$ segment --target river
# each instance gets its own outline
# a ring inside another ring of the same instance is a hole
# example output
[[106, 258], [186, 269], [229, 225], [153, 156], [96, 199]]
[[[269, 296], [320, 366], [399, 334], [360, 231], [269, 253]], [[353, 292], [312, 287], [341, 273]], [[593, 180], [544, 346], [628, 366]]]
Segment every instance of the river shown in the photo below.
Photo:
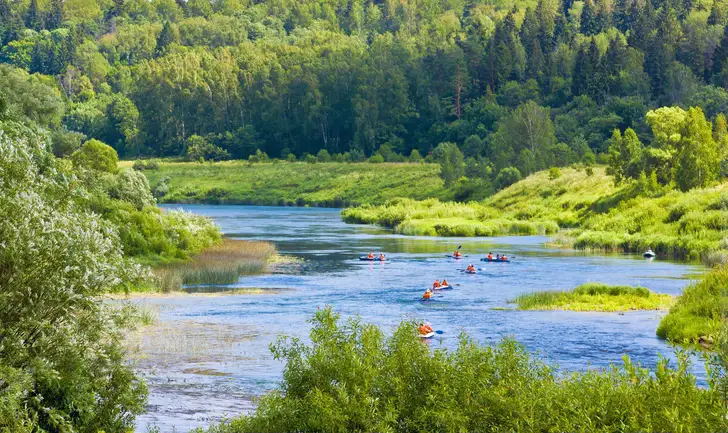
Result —
[[[619, 363], [625, 353], [643, 366], [653, 368], [661, 355], [672, 359], [672, 348], [656, 338], [655, 331], [663, 312], [594, 313], [513, 311], [507, 301], [520, 294], [540, 290], [569, 289], [586, 282], [639, 285], [661, 293], [678, 294], [702, 269], [697, 266], [625, 255], [598, 255], [545, 247], [546, 237], [451, 238], [405, 237], [377, 227], [341, 223], [339, 209], [188, 205], [184, 209], [212, 217], [226, 235], [236, 238], [272, 241], [280, 253], [300, 258], [301, 262], [275, 267], [270, 274], [242, 278], [232, 287], [268, 289], [249, 294], [161, 297], [153, 296], [137, 300], [159, 311], [159, 321], [147, 333], [137, 336], [135, 360], [150, 387], [149, 412], [137, 419], [137, 431], [145, 431], [152, 424], [164, 431], [184, 432], [254, 408], [253, 398], [277, 387], [284, 366], [271, 358], [268, 346], [282, 335], [306, 338], [309, 320], [318, 307], [330, 305], [345, 317], [357, 315], [388, 330], [405, 318], [425, 319], [445, 332], [429, 344], [436, 347], [454, 348], [460, 330], [486, 345], [511, 335], [542, 358], [564, 370], [581, 370]], [[459, 286], [427, 304], [417, 302], [425, 288], [442, 277]], [[488, 264], [477, 260], [488, 252], [507, 253], [513, 260], [508, 264]], [[384, 252], [390, 261], [380, 263], [360, 262], [358, 256], [371, 252]], [[466, 258], [458, 262], [444, 256], [461, 245]], [[470, 263], [486, 269], [473, 276], [460, 272]], [[699, 364], [694, 371], [702, 376], [702, 368]]]

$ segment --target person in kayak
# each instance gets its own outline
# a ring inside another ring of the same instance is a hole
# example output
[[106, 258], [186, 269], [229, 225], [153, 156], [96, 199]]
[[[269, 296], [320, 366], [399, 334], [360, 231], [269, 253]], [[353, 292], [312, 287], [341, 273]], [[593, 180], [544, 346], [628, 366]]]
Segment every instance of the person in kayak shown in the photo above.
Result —
[[467, 272], [475, 272], [476, 269], [475, 268], [471, 263], [467, 268]]
[[368, 255], [368, 259], [374, 259], [374, 255], [371, 251]]
[[501, 258], [499, 254], [496, 254], [496, 258], [495, 259], [496, 261], [501, 260]]
[[502, 262], [503, 261], [507, 261], [508, 260], [506, 255], [504, 253], [501, 257]]
[[446, 279], [443, 279], [441, 286], [441, 287], [445, 287], [449, 286], [449, 285]]
[[423, 295], [423, 300], [430, 300], [432, 296], [433, 293], [431, 289], [428, 288]]
[[435, 282], [433, 284], [432, 288], [435, 289], [439, 288], [441, 284], [440, 284], [439, 280], [435, 280]]
[[385, 255], [382, 253], [380, 253], [379, 260], [384, 261], [385, 259]]
[[453, 253], [453, 257], [460, 257], [463, 255], [458, 251], [457, 250]]
[[488, 260], [493, 260], [493, 257], [492, 252], [490, 252], [487, 257]]
[[430, 333], [434, 331], [433, 330], [432, 328], [429, 324], [421, 323], [419, 324], [418, 331], [419, 335], [425, 335]]

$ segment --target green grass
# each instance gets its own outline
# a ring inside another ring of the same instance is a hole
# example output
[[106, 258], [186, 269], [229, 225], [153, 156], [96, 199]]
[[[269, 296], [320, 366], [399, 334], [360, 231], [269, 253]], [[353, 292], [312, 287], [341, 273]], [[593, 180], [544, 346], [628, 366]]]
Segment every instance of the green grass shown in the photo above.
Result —
[[[158, 200], [164, 203], [189, 203], [275, 205], [303, 205], [339, 207], [361, 204], [381, 204], [394, 197], [410, 197], [420, 199], [432, 197], [452, 200], [452, 193], [443, 186], [443, 182], [439, 175], [439, 165], [412, 163], [384, 163], [380, 164], [360, 163], [258, 163], [251, 165], [243, 161], [230, 161], [215, 163], [194, 163], [161, 161], [158, 169], [144, 171], [153, 189], [157, 188], [163, 179], [167, 179], [167, 193]], [[122, 167], [131, 167], [131, 161], [121, 162]]]
[[657, 330], [657, 335], [661, 338], [670, 340], [678, 343], [695, 342], [702, 336], [711, 337], [716, 337], [721, 325], [721, 321], [725, 321], [728, 313], [728, 266], [723, 266], [714, 269], [705, 275], [701, 281], [688, 287], [678, 299], [676, 303], [662, 320]]
[[591, 176], [582, 170], [564, 168], [562, 176], [551, 180], [547, 170], [537, 173], [497, 193], [483, 202], [459, 203], [444, 203], [434, 199], [420, 201], [409, 199], [396, 199], [379, 206], [368, 205], [344, 209], [341, 216], [345, 222], [376, 224], [392, 228], [398, 233], [409, 235], [450, 236], [491, 236], [509, 234], [553, 234], [562, 229], [570, 229], [558, 235], [557, 244], [585, 250], [639, 252], [651, 248], [661, 256], [697, 259], [701, 257], [712, 262], [720, 259], [728, 248], [728, 182], [687, 192], [665, 191], [648, 196], [641, 195], [639, 185], [635, 183], [615, 187], [612, 177], [606, 175], [603, 167], [597, 167]]
[[264, 272], [268, 263], [275, 254], [275, 248], [272, 244], [264, 242], [256, 242], [225, 239], [222, 243], [207, 249], [197, 255], [189, 262], [156, 268], [154, 272], [156, 284], [154, 286], [157, 290], [166, 293], [180, 290], [182, 285], [224, 285], [236, 283], [241, 275], [250, 275]]
[[569, 291], [542, 291], [521, 295], [509, 302], [517, 304], [519, 310], [556, 310], [606, 312], [612, 312], [636, 310], [663, 310], [669, 308], [674, 302], [674, 298], [666, 294], [657, 294], [643, 287], [619, 286], [614, 286], [598, 283], [587, 283]]

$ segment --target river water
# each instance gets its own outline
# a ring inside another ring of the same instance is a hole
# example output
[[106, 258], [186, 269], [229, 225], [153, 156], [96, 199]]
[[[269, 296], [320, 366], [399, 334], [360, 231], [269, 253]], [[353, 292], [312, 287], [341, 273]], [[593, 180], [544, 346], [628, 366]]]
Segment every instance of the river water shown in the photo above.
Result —
[[[317, 309], [328, 304], [345, 317], [357, 315], [388, 330], [404, 319], [426, 319], [445, 333], [429, 343], [434, 347], [454, 348], [460, 330], [486, 345], [511, 335], [540, 357], [566, 371], [603, 367], [620, 362], [624, 354], [646, 367], [654, 368], [659, 356], [672, 357], [672, 348], [654, 336], [662, 312], [597, 313], [513, 311], [507, 301], [522, 293], [543, 290], [569, 289], [586, 282], [640, 285], [657, 292], [677, 295], [702, 270], [696, 266], [623, 255], [597, 255], [545, 247], [546, 237], [453, 238], [405, 237], [377, 227], [343, 224], [337, 209], [187, 205], [182, 208], [212, 217], [228, 237], [275, 242], [280, 253], [302, 259], [297, 263], [278, 266], [269, 274], [242, 278], [232, 287], [268, 289], [250, 294], [158, 297], [137, 300], [159, 311], [159, 322], [147, 332], [136, 337], [136, 363], [150, 387], [149, 412], [137, 419], [138, 432], [154, 424], [162, 430], [183, 432], [254, 408], [254, 398], [278, 386], [283, 366], [270, 356], [269, 345], [282, 335], [306, 338], [309, 320]], [[417, 301], [426, 287], [442, 277], [457, 286], [426, 304]], [[508, 264], [488, 264], [477, 260], [489, 252], [506, 252], [513, 260]], [[357, 257], [370, 252], [384, 252], [390, 261], [379, 263], [362, 262]], [[458, 262], [445, 256], [461, 245], [466, 257]], [[470, 263], [485, 270], [473, 275], [460, 272]], [[702, 367], [698, 364], [694, 371], [702, 377]]]

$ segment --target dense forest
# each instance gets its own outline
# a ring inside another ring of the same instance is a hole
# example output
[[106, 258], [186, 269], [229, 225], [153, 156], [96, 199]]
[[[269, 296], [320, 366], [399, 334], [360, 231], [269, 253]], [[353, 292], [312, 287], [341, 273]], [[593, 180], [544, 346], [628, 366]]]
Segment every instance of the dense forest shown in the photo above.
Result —
[[[31, 104], [44, 106], [37, 120], [53, 128], [56, 156], [71, 154], [85, 139], [95, 138], [114, 147], [121, 157], [176, 156], [209, 159], [246, 158], [255, 153], [290, 159], [320, 154], [356, 161], [374, 155], [388, 161], [401, 160], [412, 153], [427, 155], [444, 142], [440, 158], [449, 159], [447, 148], [460, 150], [467, 164], [452, 174], [492, 178], [506, 168], [505, 177], [515, 177], [553, 166], [592, 161], [609, 150], [616, 129], [630, 140], [617, 146], [653, 146], [632, 177], [678, 163], [667, 137], [658, 137], [647, 113], [663, 106], [698, 107], [690, 116], [701, 128], [693, 142], [705, 144], [705, 129], [715, 124], [715, 140], [699, 151], [712, 167], [706, 179], [686, 181], [684, 185], [702, 184], [717, 177], [724, 152], [725, 113], [728, 107], [728, 2], [685, 0], [508, 1], [478, 0], [152, 0], [0, 0], [0, 61], [13, 66], [0, 68], [1, 105], [16, 116], [25, 114]], [[41, 83], [59, 90], [51, 94], [36, 91]], [[616, 171], [636, 169], [624, 160]], [[659, 174], [657, 180], [666, 183], [675, 180]], [[634, 154], [622, 152], [622, 159], [634, 160]]]

